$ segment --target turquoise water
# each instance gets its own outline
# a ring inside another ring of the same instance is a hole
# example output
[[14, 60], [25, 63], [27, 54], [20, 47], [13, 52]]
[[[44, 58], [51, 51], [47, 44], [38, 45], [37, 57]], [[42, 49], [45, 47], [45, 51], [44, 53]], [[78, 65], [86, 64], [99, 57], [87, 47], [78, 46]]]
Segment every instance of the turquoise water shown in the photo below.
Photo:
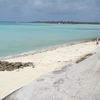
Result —
[[51, 24], [27, 23], [0, 23], [0, 56], [7, 56], [24, 52], [40, 49], [47, 47], [53, 46], [56, 45], [63, 44], [67, 42], [77, 41], [86, 39], [90, 39], [94, 38], [98, 36], [100, 36], [100, 25], [82, 25], [60, 24]]

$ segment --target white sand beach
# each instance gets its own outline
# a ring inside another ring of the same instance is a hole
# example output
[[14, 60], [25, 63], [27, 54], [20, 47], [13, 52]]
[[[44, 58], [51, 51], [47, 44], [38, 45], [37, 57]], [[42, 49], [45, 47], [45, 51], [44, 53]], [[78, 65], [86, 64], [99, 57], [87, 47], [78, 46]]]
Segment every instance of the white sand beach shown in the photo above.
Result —
[[29, 84], [28, 85], [21, 88], [12, 93], [3, 99], [4, 100], [39, 100], [100, 100], [100, 48], [98, 48], [95, 54], [91, 56], [77, 64], [71, 65], [65, 65], [65, 66], [47, 74], [42, 76], [39, 78], [33, 81]]
[[49, 72], [53, 71], [58, 68], [60, 68], [68, 64], [74, 64], [77, 60], [86, 55], [91, 53], [95, 53], [97, 46], [95, 41], [89, 41], [87, 42], [79, 43], [72, 45], [65, 45], [51, 50], [51, 49], [44, 52], [37, 53], [35, 54], [31, 54], [24, 56], [22, 56], [6, 59], [6, 61], [13, 62], [33, 62], [35, 66], [35, 68], [29, 67], [22, 69], [11, 71], [1, 71], [0, 74], [0, 99], [8, 95], [12, 92], [28, 84], [34, 80], [38, 78], [42, 75], [44, 75]]

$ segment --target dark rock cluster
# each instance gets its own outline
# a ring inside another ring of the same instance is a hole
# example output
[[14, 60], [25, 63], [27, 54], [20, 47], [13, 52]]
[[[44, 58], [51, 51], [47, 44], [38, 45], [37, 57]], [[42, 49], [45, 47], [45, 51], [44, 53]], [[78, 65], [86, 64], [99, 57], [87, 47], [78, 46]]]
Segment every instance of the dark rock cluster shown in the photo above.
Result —
[[22, 68], [27, 67], [33, 67], [34, 69], [34, 64], [31, 62], [24, 63], [20, 62], [10, 62], [4, 61], [0, 61], [0, 71], [11, 71]]

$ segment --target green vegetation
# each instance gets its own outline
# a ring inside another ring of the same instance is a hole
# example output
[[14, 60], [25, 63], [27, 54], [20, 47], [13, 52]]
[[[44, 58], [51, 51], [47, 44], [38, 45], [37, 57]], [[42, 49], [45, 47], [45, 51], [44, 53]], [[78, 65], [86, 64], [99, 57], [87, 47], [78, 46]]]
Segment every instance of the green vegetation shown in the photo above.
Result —
[[57, 24], [100, 24], [100, 22], [83, 22], [71, 21], [34, 21], [29, 23], [44, 23]]

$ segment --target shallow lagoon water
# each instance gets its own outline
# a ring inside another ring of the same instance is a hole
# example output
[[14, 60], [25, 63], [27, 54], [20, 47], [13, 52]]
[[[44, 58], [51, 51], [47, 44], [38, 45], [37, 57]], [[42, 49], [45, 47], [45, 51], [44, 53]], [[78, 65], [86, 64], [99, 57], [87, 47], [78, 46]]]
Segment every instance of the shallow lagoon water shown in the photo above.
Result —
[[79, 41], [87, 39], [90, 39], [95, 38], [100, 36], [100, 25], [91, 25], [69, 24], [53, 24], [35, 23], [0, 23], [0, 56], [7, 56], [17, 54], [34, 50], [42, 49], [45, 48], [57, 45], [59, 45], [70, 42]]

